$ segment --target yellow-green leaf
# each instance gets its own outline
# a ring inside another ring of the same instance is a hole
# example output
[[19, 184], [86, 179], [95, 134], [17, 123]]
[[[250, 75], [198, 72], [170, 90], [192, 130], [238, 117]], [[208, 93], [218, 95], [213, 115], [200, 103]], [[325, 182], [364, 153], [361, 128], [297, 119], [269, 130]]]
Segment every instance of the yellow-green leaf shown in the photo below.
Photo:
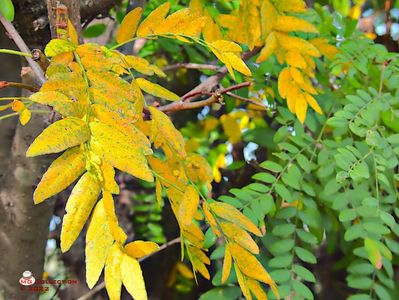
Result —
[[241, 272], [239, 266], [235, 262], [234, 266], [236, 273], [237, 279], [242, 292], [246, 299], [247, 300], [252, 300], [252, 297], [249, 289], [246, 283], [246, 279]]
[[170, 4], [169, 2], [165, 2], [165, 3], [161, 5], [150, 13], [146, 19], [141, 23], [137, 31], [137, 36], [142, 37], [144, 37], [153, 34], [160, 22], [164, 20], [170, 8]]
[[70, 100], [66, 95], [59, 92], [53, 91], [46, 91], [42, 92], [39, 92], [32, 95], [28, 98], [32, 101], [38, 103], [51, 106], [53, 107], [55, 111], [59, 112], [61, 115], [66, 116], [82, 117], [86, 113], [87, 107], [86, 105]]
[[233, 206], [229, 204], [221, 202], [214, 202], [210, 204], [210, 209], [220, 217], [229, 221], [249, 231], [258, 236], [262, 236], [262, 234], [253, 222]]
[[89, 288], [92, 288], [98, 280], [105, 265], [106, 259], [114, 241], [107, 222], [104, 222], [106, 215], [102, 199], [97, 204], [93, 212], [91, 220], [87, 230], [86, 239], [85, 256], [86, 254], [86, 280]]
[[293, 32], [298, 31], [312, 33], [318, 33], [318, 31], [316, 27], [312, 24], [302, 19], [296, 17], [290, 16], [279, 16], [274, 24], [274, 29], [278, 31], [287, 32]]
[[258, 281], [252, 279], [248, 279], [246, 282], [250, 290], [257, 299], [263, 299], [267, 300], [268, 299], [267, 295], [261, 286]]
[[274, 52], [277, 47], [277, 40], [275, 35], [274, 32], [271, 32], [268, 36], [266, 40], [265, 46], [262, 49], [257, 59], [257, 63], [260, 63], [267, 60]]
[[168, 146], [178, 154], [181, 158], [185, 158], [186, 156], [184, 139], [182, 135], [174, 126], [169, 117], [159, 110], [154, 107], [149, 107], [151, 114], [152, 118], [151, 135], [151, 139], [155, 144], [156, 148], [161, 145]]
[[68, 35], [70, 40], [73, 44], [78, 45], [78, 35], [74, 26], [68, 17]]
[[120, 249], [118, 244], [114, 243], [114, 244], [110, 250], [106, 260], [106, 263], [104, 275], [104, 279], [107, 292], [110, 300], [120, 300], [121, 288], [122, 282], [121, 265], [122, 259], [124, 255]]
[[142, 9], [141, 7], [137, 7], [131, 11], [125, 16], [117, 33], [116, 38], [117, 43], [122, 43], [132, 38], [134, 38], [133, 37], [135, 33], [140, 19], [142, 14]]
[[22, 126], [24, 126], [28, 123], [31, 118], [31, 112], [27, 109], [23, 109], [19, 114], [19, 120]]
[[75, 45], [69, 41], [64, 39], [52, 39], [46, 46], [44, 51], [46, 56], [51, 57], [55, 56], [62, 53], [74, 51], [76, 49], [76, 45]]
[[128, 255], [134, 258], [141, 258], [145, 256], [149, 255], [159, 250], [159, 245], [153, 242], [149, 241], [144, 241], [138, 240], [127, 244], [125, 247], [125, 250]]
[[232, 223], [221, 222], [220, 225], [222, 231], [225, 236], [230, 239], [254, 254], [259, 254], [259, 248], [255, 242], [249, 234], [239, 226]]
[[36, 138], [27, 151], [26, 156], [29, 157], [52, 153], [57, 153], [74, 146], [79, 145], [87, 141], [90, 137], [90, 131], [86, 123], [81, 119], [72, 117], [63, 119], [52, 124], [48, 127]]
[[91, 173], [85, 173], [80, 179], [73, 189], [65, 207], [66, 214], [64, 215], [61, 236], [61, 248], [62, 252], [68, 251], [78, 236], [87, 220], [93, 207], [97, 200], [101, 189], [101, 184]]
[[196, 213], [199, 202], [199, 196], [198, 191], [191, 185], [186, 188], [179, 208], [178, 216], [177, 216], [179, 221], [184, 227], [192, 223], [195, 213]]
[[54, 161], [52, 163], [42, 178], [35, 191], [33, 197], [35, 204], [37, 204], [60, 192], [66, 188], [78, 178], [85, 170], [85, 157], [79, 146], [66, 151]]
[[122, 260], [121, 267], [122, 281], [127, 290], [130, 294], [135, 300], [147, 300], [147, 295], [144, 281], [140, 265], [137, 260], [125, 254], [124, 253]]
[[110, 192], [106, 191], [103, 191], [103, 203], [106, 215], [106, 219], [109, 227], [111, 233], [116, 242], [122, 245], [124, 244], [127, 238], [127, 236], [121, 227], [119, 226], [117, 217], [115, 212], [114, 201], [114, 200]]
[[176, 101], [180, 99], [180, 97], [174, 93], [163, 87], [157, 84], [151, 82], [143, 78], [137, 78], [136, 81], [140, 88], [141, 89], [147, 93], [155, 96], [160, 98], [172, 101]]
[[93, 136], [90, 142], [91, 149], [110, 164], [120, 170], [128, 173], [141, 179], [152, 182], [153, 178], [151, 171], [148, 167], [145, 155], [148, 155], [152, 153], [149, 141], [144, 144], [139, 136], [134, 140], [123, 132], [109, 125], [95, 121], [90, 123], [91, 132]]

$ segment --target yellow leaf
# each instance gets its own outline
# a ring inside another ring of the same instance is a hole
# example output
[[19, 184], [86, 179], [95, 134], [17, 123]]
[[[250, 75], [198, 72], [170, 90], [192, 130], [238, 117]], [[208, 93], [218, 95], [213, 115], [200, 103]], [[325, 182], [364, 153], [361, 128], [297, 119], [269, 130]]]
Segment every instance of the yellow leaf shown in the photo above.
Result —
[[296, 83], [300, 86], [304, 84], [305, 82], [304, 76], [303, 75], [297, 68], [293, 67], [289, 67], [288, 69], [290, 70], [291, 74], [291, 76]]
[[271, 277], [256, 258], [256, 257], [237, 244], [235, 243], [231, 243], [230, 246], [231, 253], [234, 260], [237, 265], [242, 273], [249, 277], [265, 283], [269, 285], [273, 290], [273, 291], [278, 298], [278, 292], [276, 293], [277, 289], [275, 284]]
[[235, 263], [234, 266], [236, 273], [237, 279], [242, 292], [243, 292], [244, 296], [247, 300], [252, 300], [252, 297], [249, 289], [246, 283], [246, 281], [243, 275], [240, 270], [239, 266]]
[[149, 94], [153, 95], [160, 98], [172, 101], [176, 101], [180, 99], [180, 97], [174, 93], [163, 87], [157, 84], [151, 82], [143, 78], [138, 78], [137, 77], [136, 82], [142, 90]]
[[203, 35], [205, 41], [209, 43], [214, 41], [221, 40], [222, 38], [222, 34], [218, 25], [210, 18], [208, 18], [202, 31]]
[[300, 53], [296, 51], [288, 51], [286, 54], [285, 59], [288, 65], [299, 68], [303, 69], [307, 67], [307, 65], [306, 61]]
[[296, 51], [315, 57], [320, 57], [320, 52], [312, 44], [305, 40], [297, 37], [291, 36], [285, 33], [282, 33], [276, 32], [276, 36], [279, 44], [281, 47], [287, 51], [291, 50], [292, 51]]
[[72, 116], [80, 118], [83, 117], [87, 109], [87, 105], [70, 100], [66, 95], [59, 92], [53, 91], [46, 91], [42, 92], [39, 92], [32, 95], [28, 98], [32, 101], [41, 104], [48, 105], [53, 107], [55, 111], [59, 112], [62, 116]]
[[226, 245], [222, 271], [221, 282], [223, 285], [226, 281], [230, 273], [232, 264], [232, 258], [228, 245]]
[[233, 69], [234, 69], [243, 74], [247, 76], [251, 76], [252, 75], [250, 70], [246, 65], [241, 58], [239, 54], [231, 52], [226, 52], [222, 54], [224, 58], [224, 63], [227, 59], [228, 60]]
[[78, 45], [79, 41], [78, 40], [78, 35], [74, 26], [68, 17], [68, 35], [70, 40], [73, 44]]
[[318, 31], [316, 27], [312, 24], [302, 19], [296, 17], [290, 16], [279, 16], [273, 26], [275, 30], [285, 32], [293, 32], [298, 31], [310, 33], [318, 33]]
[[233, 206], [229, 204], [221, 202], [214, 202], [210, 204], [211, 211], [215, 213], [220, 217], [229, 221], [245, 229], [258, 236], [262, 236], [260, 230], [254, 225], [250, 219], [249, 219], [243, 214]]
[[116, 181], [115, 180], [115, 172], [114, 168], [110, 165], [104, 162], [101, 162], [101, 164], [100, 168], [102, 173], [103, 181], [103, 188], [113, 194], [119, 194], [119, 187]]
[[52, 39], [46, 46], [44, 52], [46, 56], [51, 57], [67, 52], [70, 52], [75, 50], [76, 49], [76, 45], [75, 45], [69, 41], [64, 39]]
[[143, 74], [148, 75], [153, 75], [154, 73], [154, 66], [153, 66], [145, 59], [138, 56], [125, 56], [125, 60], [127, 65], [129, 68], [133, 68], [137, 71]]
[[70, 117], [58, 121], [52, 124], [48, 127], [36, 138], [27, 151], [26, 156], [31, 157], [45, 154], [61, 152], [66, 149], [86, 142], [90, 137], [90, 132], [86, 123], [81, 119]]
[[283, 12], [288, 12], [301, 13], [306, 12], [306, 4], [304, 0], [277, 0], [279, 1], [274, 1], [274, 5], [275, 5], [278, 11]]
[[220, 225], [222, 231], [225, 236], [230, 239], [254, 254], [259, 254], [259, 248], [255, 242], [247, 232], [240, 227], [236, 225], [231, 223], [221, 222]]
[[307, 102], [317, 113], [322, 114], [323, 114], [322, 110], [318, 104], [314, 97], [307, 93], [304, 93], [304, 96]]
[[296, 106], [295, 111], [297, 116], [299, 120], [302, 124], [305, 122], [307, 109], [307, 102], [303, 94], [299, 94], [297, 99], [296, 102]]
[[25, 109], [25, 106], [23, 102], [15, 99], [12, 104], [12, 110], [16, 112], [20, 112]]
[[129, 40], [129, 39], [134, 38], [133, 37], [135, 33], [140, 19], [142, 14], [142, 9], [141, 7], [137, 7], [131, 11], [125, 16], [117, 33], [116, 38], [117, 43], [122, 43]]
[[335, 55], [339, 53], [339, 52], [338, 48], [334, 46], [329, 44], [327, 39], [323, 38], [315, 38], [308, 41], [314, 46], [325, 56], [329, 59], [332, 60], [335, 56]]
[[122, 281], [127, 290], [130, 294], [135, 300], [147, 300], [147, 295], [144, 281], [140, 265], [137, 260], [125, 254], [124, 254], [122, 259], [121, 266]]
[[186, 188], [182, 200], [180, 204], [177, 218], [184, 228], [185, 227], [191, 224], [193, 220], [195, 213], [196, 213], [199, 202], [199, 196], [198, 191], [191, 185]]
[[116, 242], [120, 244], [124, 244], [127, 238], [127, 236], [123, 230], [118, 224], [118, 220], [115, 212], [114, 201], [112, 195], [107, 191], [103, 191], [103, 204], [105, 211], [106, 215], [104, 219], [106, 219], [108, 225], [113, 237]]
[[274, 52], [277, 47], [277, 40], [275, 35], [274, 32], [271, 32], [268, 36], [266, 40], [265, 46], [262, 49], [256, 62], [259, 63], [260, 63], [267, 60]]
[[261, 286], [258, 281], [252, 279], [248, 279], [246, 283], [247, 283], [247, 285], [253, 294], [257, 299], [268, 300], [267, 294], [265, 292]]
[[182, 135], [174, 126], [169, 117], [159, 110], [154, 107], [148, 107], [152, 117], [151, 138], [157, 148], [161, 145], [170, 147], [180, 158], [185, 158], [186, 156], [184, 139]]
[[268, 0], [263, 0], [261, 6], [260, 10], [261, 16], [261, 27], [263, 35], [265, 38], [272, 32], [274, 23], [275, 23], [278, 16], [279, 15], [274, 5]]
[[84, 155], [79, 147], [75, 147], [66, 151], [54, 161], [52, 163], [42, 178], [35, 191], [33, 197], [35, 204], [41, 203], [48, 198], [58, 193], [66, 188], [78, 178], [85, 170], [85, 159]]
[[194, 270], [198, 272], [205, 278], [209, 280], [210, 279], [210, 275], [208, 270], [206, 266], [198, 257], [194, 256], [190, 258], [190, 260], [193, 266]]
[[180, 262], [179, 261], [176, 265], [176, 268], [179, 273], [184, 277], [188, 279], [193, 279], [194, 277], [194, 275], [190, 269], [184, 263]]
[[25, 109], [21, 111], [19, 115], [19, 120], [22, 126], [25, 126], [29, 121], [31, 117], [31, 112], [27, 109]]
[[177, 161], [169, 159], [165, 161], [161, 160], [161, 159], [150, 156], [148, 160], [152, 169], [160, 176], [158, 179], [162, 184], [166, 188], [172, 187], [176, 187], [181, 190], [184, 190], [188, 183], [188, 180], [185, 175], [183, 170], [182, 170], [180, 165]]
[[195, 246], [188, 245], [187, 248], [189, 252], [190, 252], [192, 257], [194, 256], [198, 258], [201, 262], [207, 265], [210, 265], [210, 260], [208, 256], [204, 253], [202, 249], [198, 248]]
[[89, 173], [85, 173], [79, 180], [73, 189], [65, 207], [66, 214], [64, 215], [61, 236], [61, 248], [62, 252], [68, 251], [78, 236], [87, 220], [92, 209], [98, 198], [101, 189], [101, 185], [93, 175]]
[[122, 259], [124, 255], [117, 244], [115, 243], [112, 247], [107, 257], [104, 275], [104, 279], [107, 292], [110, 300], [120, 300], [121, 288], [122, 282], [121, 265]]
[[149, 141], [144, 144], [140, 141], [140, 137], [136, 140], [132, 140], [130, 136], [111, 126], [100, 122], [95, 121], [90, 123], [90, 128], [92, 133], [92, 137], [90, 143], [91, 149], [111, 165], [122, 171], [126, 172], [141, 179], [151, 182], [153, 181], [152, 173], [148, 167], [145, 155], [148, 155], [152, 153]]
[[207, 222], [211, 227], [215, 234], [219, 237], [221, 236], [221, 234], [219, 230], [218, 225], [216, 220], [210, 211], [209, 206], [205, 200], [202, 204], [202, 207], [205, 218]]
[[149, 241], [144, 241], [139, 240], [126, 244], [125, 249], [126, 253], [130, 256], [138, 259], [146, 256], [158, 251], [159, 249], [159, 245], [153, 242]]
[[235, 52], [239, 53], [242, 51], [241, 46], [233, 42], [225, 40], [217, 40], [215, 41], [210, 43], [211, 47], [213, 47], [217, 49], [219, 51], [223, 53], [224, 52]]
[[238, 123], [237, 122], [232, 116], [225, 114], [221, 116], [220, 120], [222, 124], [225, 133], [230, 143], [235, 144], [241, 141], [241, 130]]
[[288, 94], [288, 91], [290, 87], [292, 80], [292, 76], [290, 70], [289, 72], [289, 68], [285, 68], [280, 72], [278, 80], [278, 89], [279, 93], [282, 98], [286, 98]]
[[189, 179], [192, 181], [197, 184], [201, 184], [208, 183], [212, 182], [213, 177], [212, 170], [207, 161], [204, 157], [198, 154], [192, 153], [187, 155], [187, 159], [184, 161], [186, 169], [186, 173]]
[[159, 23], [163, 21], [168, 13], [170, 8], [170, 4], [169, 2], [165, 2], [165, 3], [161, 5], [150, 13], [146, 19], [141, 23], [137, 31], [137, 36], [140, 37], [144, 37], [153, 34]]
[[157, 202], [159, 207], [161, 207], [162, 203], [162, 186], [160, 181], [156, 178], [155, 182], [156, 184], [156, 196]]
[[86, 254], [86, 280], [90, 290], [95, 285], [98, 280], [105, 265], [106, 259], [114, 241], [109, 228], [108, 223], [104, 221], [106, 214], [103, 204], [103, 200], [100, 200], [97, 204], [93, 212], [91, 220], [87, 230], [86, 239], [85, 256]]

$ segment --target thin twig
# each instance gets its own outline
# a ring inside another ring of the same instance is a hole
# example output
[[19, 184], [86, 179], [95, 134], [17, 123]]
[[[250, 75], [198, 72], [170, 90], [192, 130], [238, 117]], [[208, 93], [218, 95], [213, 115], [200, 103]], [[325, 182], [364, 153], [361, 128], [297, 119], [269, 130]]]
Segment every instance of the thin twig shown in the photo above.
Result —
[[[180, 101], [159, 107], [157, 108], [164, 112], [168, 112], [184, 110], [194, 109], [203, 107], [212, 104], [221, 100], [222, 95], [235, 90], [241, 89], [241, 88], [250, 86], [252, 82], [245, 82], [235, 85], [231, 86], [227, 88], [221, 89], [216, 91], [207, 99], [195, 102], [185, 102], [184, 100], [188, 98], [182, 98]], [[206, 92], [196, 92], [196, 94], [205, 94], [209, 94]]]
[[38, 92], [39, 89], [33, 86], [17, 82], [14, 82], [0, 81], [0, 89], [8, 87], [12, 87], [24, 89], [28, 90], [32, 92]]
[[220, 66], [211, 64], [205, 64], [187, 63], [176, 63], [178, 64], [173, 64], [163, 68], [163, 71], [168, 71], [177, 69], [182, 68], [188, 69], [205, 70], [215, 70], [215, 71], [220, 69]]
[[[13, 24], [6, 19], [2, 16], [0, 16], [0, 21], [3, 25], [6, 30], [17, 46], [21, 51], [25, 53], [30, 54], [30, 51], [26, 44], [13, 25]], [[39, 66], [29, 57], [25, 57], [28, 62], [32, 70], [42, 85], [45, 81], [45, 78], [43, 73]]]
[[259, 106], [263, 108], [267, 108], [266, 107], [263, 103], [259, 102], [253, 100], [248, 98], [242, 97], [231, 92], [227, 92], [226, 94], [231, 97], [241, 101], [248, 102], [254, 105]]
[[[87, 293], [83, 295], [76, 299], [77, 300], [87, 300], [100, 291], [105, 288], [105, 282], [103, 281]], [[139, 262], [141, 262], [156, 254], [157, 254], [161, 251], [175, 244], [181, 243], [179, 242], [181, 241], [180, 237], [178, 237], [166, 243], [161, 246], [160, 247], [157, 252], [155, 252], [149, 255], [142, 258], [138, 259]]]

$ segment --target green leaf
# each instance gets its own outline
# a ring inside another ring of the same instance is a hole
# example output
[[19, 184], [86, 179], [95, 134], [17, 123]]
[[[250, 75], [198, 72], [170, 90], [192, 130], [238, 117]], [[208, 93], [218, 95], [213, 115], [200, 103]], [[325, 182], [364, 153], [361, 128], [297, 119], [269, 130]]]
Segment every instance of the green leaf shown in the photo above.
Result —
[[262, 172], [263, 173], [258, 173], [251, 177], [253, 178], [253, 179], [261, 181], [267, 183], [272, 183], [276, 181], [276, 178], [272, 175], [268, 173]]
[[380, 269], [381, 269], [382, 265], [382, 257], [377, 244], [375, 241], [369, 238], [366, 238], [364, 241], [364, 246], [369, 260], [375, 268]]
[[373, 287], [374, 287], [374, 290], [378, 297], [382, 300], [388, 300], [392, 299], [391, 295], [390, 294], [385, 287], [378, 283], [375, 283]]
[[0, 14], [6, 18], [10, 22], [14, 20], [14, 13], [15, 13], [13, 4], [11, 0], [2, 0], [0, 6]]
[[106, 25], [102, 23], [98, 23], [87, 27], [84, 31], [83, 34], [85, 38], [94, 38], [99, 36], [103, 34], [106, 30]]
[[312, 245], [317, 244], [318, 244], [318, 242], [317, 237], [313, 235], [313, 234], [309, 232], [304, 230], [305, 229], [297, 229], [297, 234], [300, 239], [304, 242]]
[[271, 161], [265, 161], [260, 164], [261, 167], [276, 173], [281, 172], [283, 169], [280, 165], [275, 162]]
[[371, 278], [367, 277], [363, 277], [359, 276], [349, 275], [347, 278], [348, 286], [357, 289], [370, 289], [373, 283], [373, 281]]
[[339, 215], [339, 219], [341, 222], [345, 222], [354, 220], [357, 216], [357, 214], [355, 210], [351, 209], [347, 209], [342, 211], [341, 211]]
[[363, 178], [367, 179], [370, 177], [368, 165], [363, 161], [355, 165], [351, 171], [349, 171], [349, 175], [353, 180], [358, 181]]
[[285, 254], [287, 255], [277, 256], [271, 259], [268, 263], [270, 268], [285, 268], [292, 265], [293, 258], [291, 254]]
[[279, 183], [275, 185], [275, 189], [278, 195], [284, 199], [288, 202], [292, 202], [293, 200], [290, 192], [283, 184], [279, 184]]
[[310, 289], [305, 285], [302, 282], [298, 281], [294, 281], [293, 280], [292, 285], [294, 289], [294, 290], [306, 299], [314, 299], [314, 297]]
[[290, 239], [282, 239], [284, 240], [279, 240], [270, 245], [269, 250], [274, 254], [280, 254], [288, 252], [294, 247], [294, 240]]
[[348, 268], [348, 272], [361, 275], [367, 275], [372, 274], [375, 270], [375, 268], [370, 264], [362, 260], [358, 261], [356, 261], [350, 264], [350, 265]]
[[76, 46], [69, 41], [64, 39], [52, 39], [46, 46], [44, 51], [46, 56], [51, 57], [67, 52], [70, 52], [75, 50]]
[[219, 287], [210, 290], [200, 296], [199, 300], [212, 300], [216, 299], [225, 300], [237, 299], [241, 294], [241, 291], [239, 287]]
[[300, 265], [296, 264], [294, 264], [293, 267], [294, 272], [300, 277], [304, 280], [306, 281], [315, 283], [316, 281], [316, 279], [312, 272]]
[[292, 234], [295, 230], [296, 226], [293, 224], [281, 224], [275, 226], [272, 231], [272, 234], [277, 236], [286, 237]]
[[270, 276], [272, 277], [274, 281], [278, 283], [282, 283], [286, 282], [290, 279], [291, 275], [291, 274], [290, 270], [277, 270], [270, 272]]
[[351, 241], [356, 239], [362, 237], [363, 233], [364, 233], [361, 225], [359, 224], [355, 224], [348, 229], [347, 229], [344, 235], [345, 242], [346, 241]]
[[308, 250], [305, 249], [300, 247], [296, 247], [294, 248], [295, 252], [299, 258], [303, 261], [308, 263], [315, 264], [317, 261], [316, 257]]

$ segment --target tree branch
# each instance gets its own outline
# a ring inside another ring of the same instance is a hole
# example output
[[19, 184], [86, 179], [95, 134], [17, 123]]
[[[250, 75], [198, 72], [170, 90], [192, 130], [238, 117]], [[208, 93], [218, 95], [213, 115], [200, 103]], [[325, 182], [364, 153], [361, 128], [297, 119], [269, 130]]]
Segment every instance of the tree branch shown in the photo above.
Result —
[[178, 64], [173, 64], [163, 68], [163, 71], [168, 71], [177, 69], [182, 68], [190, 69], [203, 70], [215, 70], [215, 71], [220, 69], [220, 66], [211, 64], [205, 64], [187, 63], [176, 63]]
[[[21, 51], [25, 53], [30, 54], [30, 51], [26, 44], [19, 34], [16, 30], [12, 23], [7, 20], [2, 16], [0, 16], [0, 21], [3, 25], [6, 30], [17, 46]], [[29, 57], [26, 57], [26, 61], [27, 60], [35, 75], [41, 84], [45, 83], [45, 78], [43, 73], [39, 66]]]
[[[181, 243], [179, 242], [181, 241], [180, 237], [178, 237], [166, 243], [161, 246], [160, 247], [158, 251], [154, 252], [153, 253], [137, 260], [140, 262], [141, 262], [156, 254], [157, 254], [161, 251], [175, 244]], [[103, 281], [87, 293], [76, 299], [77, 300], [87, 300], [100, 291], [105, 288], [105, 282]]]
[[0, 89], [8, 87], [13, 87], [18, 88], [25, 89], [31, 92], [38, 92], [39, 89], [38, 88], [27, 84], [16, 82], [0, 81]]

